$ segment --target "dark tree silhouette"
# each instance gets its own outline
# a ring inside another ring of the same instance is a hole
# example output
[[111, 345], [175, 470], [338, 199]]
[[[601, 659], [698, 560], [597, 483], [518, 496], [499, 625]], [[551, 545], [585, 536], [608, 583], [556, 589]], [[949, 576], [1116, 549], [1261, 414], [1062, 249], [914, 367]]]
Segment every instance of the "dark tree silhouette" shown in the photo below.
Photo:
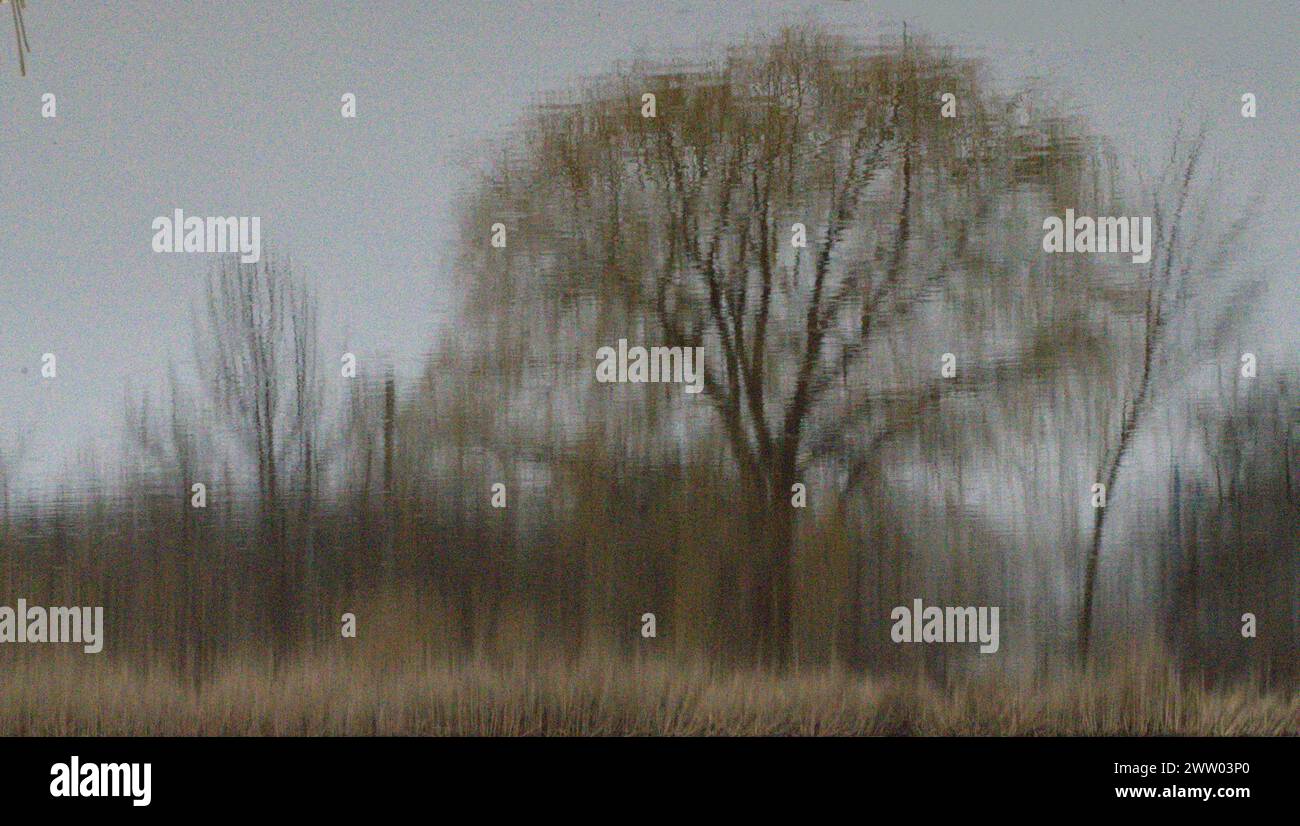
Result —
[[[670, 345], [707, 348], [703, 401], [713, 409], [736, 465], [751, 533], [751, 570], [738, 572], [748, 591], [753, 657], [781, 666], [791, 662], [795, 513], [791, 489], [814, 466], [838, 466], [845, 495], [871, 475], [883, 448], [938, 417], [945, 400], [1040, 383], [1059, 370], [1101, 371], [1098, 315], [1121, 311], [1081, 261], [1066, 279], [1019, 250], [1037, 250], [1043, 210], [1075, 198], [1096, 168], [1091, 140], [1072, 122], [1047, 110], [1032, 112], [983, 88], [978, 65], [913, 40], [868, 50], [817, 30], [796, 28], [750, 48], [733, 50], [718, 66], [677, 71], [635, 69], [599, 83], [573, 100], [541, 107], [470, 207], [470, 246], [483, 251], [488, 224], [509, 218], [509, 248], [471, 255], [470, 310], [488, 327], [496, 351], [506, 355], [525, 341], [551, 339], [556, 350], [584, 352], [633, 332]], [[947, 338], [920, 362], [899, 357], [900, 348], [923, 353], [917, 342], [940, 334]], [[953, 378], [939, 374], [944, 350], [960, 351], [962, 364]], [[943, 117], [945, 94], [954, 94], [961, 117]], [[807, 248], [793, 246], [795, 222], [806, 225]], [[643, 116], [642, 94], [655, 94], [655, 117]], [[1032, 300], [1025, 299], [1024, 266], [1031, 266]], [[592, 313], [573, 334], [572, 318]]]

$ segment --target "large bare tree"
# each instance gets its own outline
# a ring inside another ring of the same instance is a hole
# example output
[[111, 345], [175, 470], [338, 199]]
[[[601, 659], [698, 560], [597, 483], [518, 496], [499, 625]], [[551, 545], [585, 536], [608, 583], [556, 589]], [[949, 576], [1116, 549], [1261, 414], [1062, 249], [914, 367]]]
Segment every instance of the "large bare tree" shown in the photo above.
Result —
[[[1045, 389], [1058, 374], [1086, 377], [1087, 391], [1104, 398], [1120, 370], [1107, 331], [1142, 314], [1136, 291], [1094, 256], [1044, 256], [1041, 231], [1043, 216], [1109, 202], [1113, 164], [1080, 124], [1027, 96], [1007, 98], [988, 88], [978, 64], [909, 38], [867, 49], [814, 28], [794, 28], [736, 50], [714, 64], [667, 70], [637, 66], [538, 109], [479, 189], [467, 212], [470, 317], [479, 321], [477, 346], [520, 365], [505, 391], [514, 399], [484, 443], [513, 445], [534, 460], [547, 452], [527, 447], [530, 430], [596, 418], [622, 402], [621, 415], [639, 416], [671, 450], [705, 405], [729, 447], [750, 531], [750, 569], [737, 573], [748, 596], [752, 656], [781, 667], [792, 661], [796, 509], [791, 506], [792, 486], [817, 472], [834, 474], [843, 497], [881, 473], [883, 452], [903, 442], [955, 448], [963, 416], [984, 397], [1067, 404], [1070, 393]], [[632, 397], [592, 384], [582, 404], [544, 399], [535, 384], [568, 385], [539, 367], [542, 346], [555, 363], [588, 372], [596, 348], [618, 338], [706, 348], [704, 393], [670, 403], [683, 417], [665, 416], [655, 391]], [[504, 251], [487, 247], [488, 226], [507, 224], [510, 240]], [[944, 353], [956, 356], [955, 376], [940, 372]], [[796, 223], [804, 226], [807, 246], [797, 245]]]

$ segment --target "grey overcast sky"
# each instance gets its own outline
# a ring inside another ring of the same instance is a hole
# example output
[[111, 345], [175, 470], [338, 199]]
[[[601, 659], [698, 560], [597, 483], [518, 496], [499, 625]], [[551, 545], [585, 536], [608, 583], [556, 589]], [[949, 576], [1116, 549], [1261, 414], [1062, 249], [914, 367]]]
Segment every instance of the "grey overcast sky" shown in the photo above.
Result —
[[[191, 309], [210, 261], [207, 256], [152, 253], [150, 221], [179, 207], [191, 214], [260, 216], [264, 242], [288, 254], [320, 294], [324, 353], [391, 357], [411, 372], [439, 330], [455, 332], [447, 276], [455, 223], [450, 209], [465, 163], [542, 93], [634, 58], [670, 58], [792, 21], [814, 18], [843, 33], [870, 38], [908, 26], [986, 58], [1005, 82], [1036, 75], [1080, 108], [1122, 151], [1141, 158], [1164, 148], [1178, 118], [1211, 124], [1227, 191], [1259, 206], [1265, 242], [1251, 248], [1252, 261], [1271, 277], [1259, 349], [1294, 362], [1300, 314], [1295, 266], [1300, 213], [1297, 203], [1297, 19], [1295, 3], [787, 2], [297, 2], [254, 0], [101, 3], [31, 0], [26, 13], [32, 48], [28, 78], [19, 77], [11, 32], [0, 38], [0, 350], [0, 451], [21, 455], [20, 486], [66, 470], [79, 447], [94, 443], [110, 458], [116, 445], [124, 387], [154, 384], [169, 360], [190, 361]], [[42, 382], [39, 361], [45, 351], [58, 355], [59, 378]], [[338, 111], [344, 91], [357, 94], [358, 118], [344, 121]], [[1258, 118], [1240, 118], [1240, 95], [1248, 90], [1258, 96]], [[40, 118], [41, 95], [57, 94], [57, 119]]]

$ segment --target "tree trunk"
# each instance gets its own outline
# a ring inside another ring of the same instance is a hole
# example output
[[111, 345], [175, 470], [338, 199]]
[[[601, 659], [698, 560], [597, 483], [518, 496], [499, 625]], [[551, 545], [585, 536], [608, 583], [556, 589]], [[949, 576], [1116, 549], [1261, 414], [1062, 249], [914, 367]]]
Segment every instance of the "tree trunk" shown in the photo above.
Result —
[[754, 548], [759, 567], [752, 606], [751, 621], [755, 623], [757, 644], [755, 653], [760, 662], [779, 671], [787, 670], [793, 659], [793, 600], [792, 585], [794, 517], [788, 491], [791, 484], [788, 474], [778, 474], [781, 479], [763, 495], [762, 514], [752, 522], [763, 531]]
[[793, 665], [793, 619], [792, 615], [793, 597], [793, 515], [790, 504], [785, 495], [778, 490], [769, 505], [770, 529], [769, 553], [772, 590], [772, 641], [771, 664], [781, 671]]

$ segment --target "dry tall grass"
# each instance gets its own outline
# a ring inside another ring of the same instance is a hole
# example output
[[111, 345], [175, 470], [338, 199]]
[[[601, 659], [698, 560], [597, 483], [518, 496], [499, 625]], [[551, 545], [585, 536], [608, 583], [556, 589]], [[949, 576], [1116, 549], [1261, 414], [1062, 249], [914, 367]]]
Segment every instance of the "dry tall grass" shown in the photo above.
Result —
[[1087, 676], [1063, 674], [1051, 679], [1023, 681], [1000, 678], [972, 681], [946, 689], [920, 679], [875, 680], [827, 670], [781, 677], [754, 671], [724, 671], [655, 661], [585, 660], [574, 666], [547, 664], [495, 666], [482, 660], [459, 666], [431, 664], [394, 668], [358, 659], [318, 658], [276, 671], [248, 662], [221, 669], [217, 677], [196, 686], [165, 673], [84, 660], [19, 664], [0, 677], [0, 734], [14, 735], [803, 735], [1294, 735], [1300, 732], [1300, 697], [1294, 691], [1269, 692], [1252, 683], [1215, 691], [1182, 678], [1166, 667], [1124, 665]]

